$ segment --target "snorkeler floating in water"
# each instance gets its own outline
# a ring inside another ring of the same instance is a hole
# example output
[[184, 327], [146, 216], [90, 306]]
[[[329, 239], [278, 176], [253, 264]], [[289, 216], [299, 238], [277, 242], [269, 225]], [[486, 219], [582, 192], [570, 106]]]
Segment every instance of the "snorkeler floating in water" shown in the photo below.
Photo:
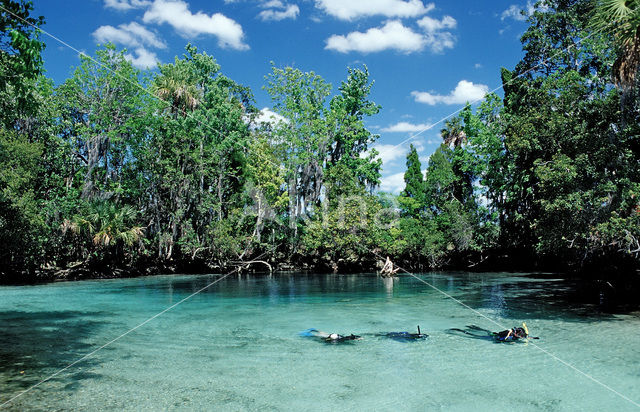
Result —
[[523, 321], [523, 327], [515, 327], [499, 332], [492, 332], [491, 334], [496, 340], [505, 342], [508, 341], [514, 341], [520, 339], [524, 339], [529, 336], [528, 331], [526, 324]]
[[408, 341], [422, 340], [427, 338], [428, 336], [427, 334], [423, 334], [422, 335], [419, 324], [417, 328], [418, 333], [403, 332], [389, 332], [377, 335], [387, 337], [394, 340], [403, 342]]
[[[310, 328], [299, 333], [300, 336], [307, 337], [312, 337], [321, 339], [323, 341], [331, 343], [336, 343], [362, 339], [361, 335], [341, 335], [337, 333], [329, 333], [320, 331], [314, 328]], [[429, 335], [421, 333], [420, 327], [418, 325], [418, 333], [402, 332], [388, 332], [373, 334], [368, 334], [373, 336], [384, 337], [403, 342], [410, 341], [421, 340], [426, 339]]]
[[308, 337], [312, 337], [319, 338], [325, 342], [334, 343], [361, 339], [361, 336], [352, 334], [343, 336], [337, 333], [329, 333], [320, 331], [314, 328], [310, 328], [299, 333], [300, 336]]
[[456, 328], [450, 329], [449, 332], [460, 332], [477, 339], [489, 340], [493, 340], [497, 342], [513, 342], [526, 339], [539, 339], [539, 337], [533, 337], [529, 336], [529, 332], [525, 322], [523, 322], [522, 327], [515, 327], [498, 332], [493, 332], [474, 325], [468, 325], [465, 330]]

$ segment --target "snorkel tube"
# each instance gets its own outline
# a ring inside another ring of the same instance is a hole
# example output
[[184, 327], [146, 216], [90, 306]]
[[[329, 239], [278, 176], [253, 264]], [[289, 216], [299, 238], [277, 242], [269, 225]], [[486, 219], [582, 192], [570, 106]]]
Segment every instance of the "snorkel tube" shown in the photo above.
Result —
[[522, 325], [526, 335], [525, 337], [528, 337], [529, 335], [529, 331], [525, 322], [523, 322]]

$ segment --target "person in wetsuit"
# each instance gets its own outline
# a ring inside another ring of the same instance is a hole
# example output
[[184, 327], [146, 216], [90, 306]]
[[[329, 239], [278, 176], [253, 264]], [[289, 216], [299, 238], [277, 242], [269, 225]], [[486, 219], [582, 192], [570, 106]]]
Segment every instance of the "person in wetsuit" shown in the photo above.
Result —
[[298, 333], [302, 336], [307, 337], [312, 337], [319, 338], [327, 342], [334, 343], [361, 339], [361, 336], [352, 334], [344, 336], [337, 333], [329, 333], [317, 330], [318, 329], [313, 328]]
[[425, 339], [429, 336], [426, 334], [422, 334], [419, 325], [417, 328], [418, 333], [402, 332], [388, 332], [381, 335], [392, 339], [398, 341], [412, 341]]
[[528, 331], [525, 323], [523, 323], [523, 327], [516, 327], [506, 330], [499, 332], [493, 332], [493, 336], [500, 341], [510, 341], [527, 338], [528, 336]]
[[330, 342], [338, 342], [352, 340], [357, 340], [361, 339], [361, 337], [357, 335], [352, 334], [345, 336], [336, 333], [332, 333], [330, 334], [325, 339], [324, 337], [325, 341]]

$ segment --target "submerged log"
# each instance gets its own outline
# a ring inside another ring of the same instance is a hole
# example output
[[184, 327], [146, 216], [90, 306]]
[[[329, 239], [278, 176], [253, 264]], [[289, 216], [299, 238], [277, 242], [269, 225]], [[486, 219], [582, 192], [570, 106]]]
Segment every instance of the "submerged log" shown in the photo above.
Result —
[[238, 270], [239, 273], [243, 271], [243, 270], [247, 270], [251, 264], [253, 264], [257, 263], [266, 265], [268, 268], [270, 273], [272, 273], [273, 269], [271, 265], [267, 262], [262, 260], [251, 260], [253, 261], [241, 262], [239, 263]]

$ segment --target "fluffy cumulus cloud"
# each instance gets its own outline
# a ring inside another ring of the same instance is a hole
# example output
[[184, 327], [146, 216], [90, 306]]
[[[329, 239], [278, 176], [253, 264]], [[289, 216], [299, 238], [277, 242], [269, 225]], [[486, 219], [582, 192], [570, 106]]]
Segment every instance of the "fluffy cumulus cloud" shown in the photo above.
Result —
[[152, 2], [149, 0], [104, 0], [105, 7], [114, 9], [119, 10], [128, 10], [136, 8], [142, 8], [148, 6]]
[[406, 53], [409, 53], [421, 50], [425, 45], [426, 41], [423, 35], [405, 26], [398, 20], [387, 22], [382, 28], [372, 28], [364, 32], [353, 32], [346, 35], [334, 35], [327, 39], [326, 49], [333, 50], [343, 53], [346, 53], [354, 51], [366, 53], [375, 52], [391, 49]]
[[449, 30], [455, 29], [458, 23], [452, 16], [444, 16], [441, 20], [425, 16], [416, 22], [418, 29], [406, 26], [399, 20], [388, 21], [381, 27], [371, 28], [365, 32], [352, 32], [346, 35], [334, 35], [327, 39], [326, 49], [333, 50], [343, 53], [356, 52], [368, 53], [389, 50], [394, 50], [405, 53], [417, 52], [427, 48], [435, 53], [440, 53], [446, 49], [454, 47], [456, 38]]
[[455, 43], [455, 36], [447, 30], [454, 29], [457, 27], [457, 22], [452, 16], [445, 16], [440, 20], [425, 16], [416, 23], [424, 30], [426, 46], [435, 53], [440, 53], [445, 49], [454, 47]]
[[380, 190], [386, 192], [394, 193], [395, 194], [399, 194], [403, 190], [405, 186], [404, 177], [404, 172], [397, 173], [381, 177], [381, 181]]
[[299, 13], [299, 7], [294, 4], [286, 4], [279, 0], [271, 0], [261, 5], [265, 9], [259, 13], [258, 17], [264, 21], [278, 21], [286, 19], [296, 19]]
[[394, 133], [417, 133], [422, 132], [428, 130], [433, 127], [431, 124], [414, 124], [404, 121], [389, 126], [385, 128], [381, 129], [381, 132]]
[[451, 105], [454, 104], [464, 104], [467, 102], [474, 102], [483, 99], [485, 95], [489, 92], [488, 86], [481, 84], [475, 84], [472, 82], [465, 80], [461, 80], [454, 89], [447, 95], [440, 95], [427, 92], [413, 91], [411, 94], [414, 98], [416, 102], [428, 104], [428, 105], [445, 104]]
[[[377, 158], [381, 159], [383, 163], [383, 167], [388, 170], [391, 166], [397, 165], [400, 160], [404, 160], [407, 154], [408, 149], [402, 144], [392, 145], [394, 144], [374, 144], [372, 148], [378, 152]], [[421, 140], [417, 139], [412, 141], [413, 144], [418, 152], [424, 151], [424, 146]], [[360, 155], [363, 157], [367, 157], [369, 155], [368, 151]]]
[[166, 44], [153, 32], [136, 22], [132, 22], [128, 24], [120, 24], [117, 28], [109, 25], [99, 27], [93, 34], [94, 39], [100, 43], [110, 42], [132, 47], [137, 47], [148, 46], [156, 48], [165, 48]]
[[93, 34], [94, 39], [99, 43], [103, 43], [110, 42], [121, 45], [134, 48], [134, 53], [125, 54], [126, 58], [131, 61], [134, 66], [141, 69], [146, 69], [154, 67], [158, 64], [158, 59], [155, 53], [146, 49], [146, 47], [159, 48], [167, 48], [166, 44], [153, 32], [141, 25], [135, 22], [127, 24], [122, 24], [117, 27], [108, 25], [99, 27]]
[[126, 54], [125, 57], [136, 67], [142, 69], [147, 69], [151, 68], [156, 67], [159, 61], [155, 53], [149, 51], [144, 48], [137, 48], [134, 50], [134, 54]]
[[342, 20], [351, 20], [359, 18], [379, 15], [392, 18], [400, 18], [417, 17], [425, 14], [434, 8], [432, 2], [426, 5], [420, 0], [327, 0], [315, 0], [316, 7], [322, 10], [328, 14]]
[[287, 119], [279, 114], [274, 112], [267, 107], [264, 107], [259, 113], [254, 122], [258, 124], [264, 123], [268, 123], [274, 126], [281, 122], [288, 123], [288, 119]]
[[177, 32], [185, 36], [195, 36], [201, 34], [209, 34], [217, 37], [219, 46], [225, 48], [230, 48], [238, 50], [245, 50], [250, 49], [248, 45], [244, 43], [244, 33], [240, 24], [233, 20], [219, 13], [209, 15], [200, 11], [194, 14], [190, 11], [187, 3], [180, 0], [155, 0], [154, 2], [144, 14], [143, 19], [144, 23], [168, 24], [172, 26]]
[[433, 33], [439, 31], [443, 29], [452, 29], [457, 27], [457, 21], [453, 17], [449, 16], [445, 16], [440, 20], [426, 16], [421, 19], [416, 23], [421, 27], [428, 33]]

